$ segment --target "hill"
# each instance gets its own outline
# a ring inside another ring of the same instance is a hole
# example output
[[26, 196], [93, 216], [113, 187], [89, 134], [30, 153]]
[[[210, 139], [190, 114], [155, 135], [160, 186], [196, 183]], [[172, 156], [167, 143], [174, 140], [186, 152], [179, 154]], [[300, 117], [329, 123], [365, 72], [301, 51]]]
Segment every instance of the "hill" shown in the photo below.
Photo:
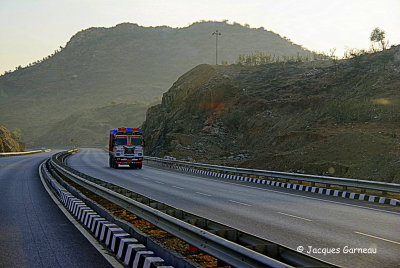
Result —
[[24, 144], [23, 144], [17, 140], [19, 139], [11, 132], [6, 128], [4, 126], [0, 125], [0, 152], [19, 152], [24, 150]]
[[[40, 137], [51, 131], [52, 127], [66, 120], [71, 116], [77, 117], [88, 109], [94, 110], [116, 103], [127, 103], [144, 102], [148, 104], [158, 100], [177, 78], [181, 74], [201, 63], [213, 64], [215, 60], [215, 38], [211, 35], [217, 28], [222, 34], [219, 40], [219, 50], [220, 60], [234, 62], [240, 54], [249, 54], [258, 51], [268, 54], [279, 56], [311, 55], [312, 53], [270, 31], [262, 29], [253, 29], [237, 24], [229, 24], [225, 22], [199, 22], [184, 28], [171, 28], [166, 26], [154, 27], [143, 27], [136, 24], [123, 23], [111, 28], [92, 28], [76, 33], [64, 47], [42, 60], [10, 73], [0, 76], [0, 121], [9, 128], [20, 128], [23, 132], [23, 139], [29, 143], [35, 142], [34, 146], [45, 146], [47, 140]], [[74, 124], [70, 132], [78, 132], [87, 126]], [[60, 138], [68, 141], [70, 131], [63, 131]], [[87, 147], [91, 145], [89, 136], [80, 139], [88, 141]]]
[[37, 143], [44, 144], [52, 148], [63, 148], [88, 146], [99, 147], [105, 147], [108, 143], [108, 134], [110, 130], [123, 126], [132, 127], [141, 126], [147, 109], [150, 105], [142, 103], [133, 103], [129, 104], [123, 103], [118, 104], [113, 104], [98, 108], [88, 109], [74, 113], [62, 120], [52, 125], [48, 132], [52, 135], [46, 134], [37, 138]]
[[159, 156], [169, 155], [182, 159], [219, 164], [281, 171], [302, 170], [311, 174], [320, 174], [387, 181], [400, 183], [400, 129], [398, 124], [400, 117], [400, 46], [382, 52], [358, 56], [351, 59], [338, 61], [277, 63], [258, 66], [242, 66], [238, 65], [222, 66], [200, 65], [180, 77], [163, 97], [161, 104], [152, 107], [148, 110], [144, 127], [148, 154]]

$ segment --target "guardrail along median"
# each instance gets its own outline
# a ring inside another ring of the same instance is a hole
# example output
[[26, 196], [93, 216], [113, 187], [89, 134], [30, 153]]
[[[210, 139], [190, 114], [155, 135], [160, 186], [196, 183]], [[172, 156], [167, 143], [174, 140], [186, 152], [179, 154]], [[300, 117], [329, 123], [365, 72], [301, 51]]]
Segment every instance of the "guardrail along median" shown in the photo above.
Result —
[[371, 202], [388, 204], [396, 206], [400, 206], [400, 201], [396, 199], [400, 197], [400, 184], [344, 178], [292, 173], [240, 168], [214, 165], [158, 158], [146, 156], [144, 160], [155, 162], [164, 166], [190, 172], [198, 173], [211, 176], [258, 183], [299, 190], [322, 194], [342, 197], [346, 198], [362, 200]]
[[77, 171], [69, 167], [63, 163], [63, 159], [71, 153], [64, 152], [54, 155], [51, 159], [50, 164], [60, 175], [64, 176], [88, 190], [97, 194], [106, 199], [131, 212], [143, 219], [166, 231], [176, 237], [230, 265], [237, 267], [324, 267], [337, 267], [332, 264], [323, 261], [316, 258], [305, 255], [281, 245], [246, 233], [215, 221], [189, 213], [114, 184], [105, 182]]

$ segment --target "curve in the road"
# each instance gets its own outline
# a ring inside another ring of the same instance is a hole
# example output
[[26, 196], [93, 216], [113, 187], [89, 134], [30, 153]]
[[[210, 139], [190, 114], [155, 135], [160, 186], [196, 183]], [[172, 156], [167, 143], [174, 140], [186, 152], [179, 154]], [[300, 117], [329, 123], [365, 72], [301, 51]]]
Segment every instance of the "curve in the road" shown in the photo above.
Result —
[[112, 267], [102, 256], [74, 226], [65, 216], [49, 196], [41, 183], [38, 173], [38, 165], [49, 157], [51, 153], [43, 153], [26, 156], [0, 158], [0, 263], [0, 267]]

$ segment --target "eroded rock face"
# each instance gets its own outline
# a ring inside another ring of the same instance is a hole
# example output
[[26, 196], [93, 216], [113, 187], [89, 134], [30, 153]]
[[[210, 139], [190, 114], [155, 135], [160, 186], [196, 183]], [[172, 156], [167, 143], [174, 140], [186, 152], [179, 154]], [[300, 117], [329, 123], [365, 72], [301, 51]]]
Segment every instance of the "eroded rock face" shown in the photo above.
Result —
[[0, 125], [0, 152], [14, 152], [23, 151], [24, 147], [23, 144], [16, 140], [12, 133], [6, 128], [4, 126]]
[[162, 157], [166, 155], [179, 159], [281, 171], [302, 170], [307, 173], [380, 180], [399, 183], [400, 179], [399, 145], [400, 129], [398, 125], [400, 118], [400, 77], [396, 68], [399, 46], [382, 52], [362, 55], [350, 60], [315, 62], [270, 64], [259, 66], [242, 66], [238, 65], [222, 66], [200, 65], [180, 77], [163, 97], [162, 103], [149, 109], [143, 127], [146, 139], [147, 154]]

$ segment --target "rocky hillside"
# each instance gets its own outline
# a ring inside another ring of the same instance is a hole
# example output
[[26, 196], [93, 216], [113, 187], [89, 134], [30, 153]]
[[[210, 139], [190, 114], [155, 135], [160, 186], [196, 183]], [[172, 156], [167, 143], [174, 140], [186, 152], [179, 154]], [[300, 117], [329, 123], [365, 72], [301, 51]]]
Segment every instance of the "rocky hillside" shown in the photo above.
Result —
[[0, 125], [0, 152], [19, 152], [24, 150], [24, 145], [20, 142], [18, 141], [17, 137], [6, 128], [4, 126]]
[[[234, 62], [240, 54], [249, 54], [257, 51], [278, 56], [312, 55], [310, 52], [270, 31], [262, 29], [253, 29], [237, 24], [228, 24], [224, 22], [200, 22], [184, 28], [156, 27], [142, 27], [135, 24], [125, 23], [109, 28], [91, 28], [80, 32], [73, 36], [66, 46], [52, 55], [25, 68], [0, 76], [0, 121], [9, 128], [22, 128], [24, 140], [30, 143], [35, 142], [34, 146], [50, 145], [42, 137], [56, 125], [89, 109], [94, 110], [117, 103], [127, 103], [144, 102], [148, 104], [158, 100], [161, 96], [181, 74], [201, 63], [213, 64], [215, 60], [215, 39], [211, 33], [218, 29], [222, 34], [219, 40], [219, 49], [220, 61]], [[73, 129], [60, 133], [63, 140], [71, 139], [68, 133], [81, 131], [86, 134], [85, 125], [74, 124]], [[90, 141], [89, 135], [80, 140]]]
[[149, 109], [144, 124], [148, 154], [159, 156], [170, 155], [179, 159], [183, 159], [237, 166], [281, 171], [298, 170], [309, 173], [378, 180], [400, 183], [400, 46], [379, 53], [362, 55], [349, 60], [300, 63], [280, 63], [249, 67], [235, 65], [227, 66], [199, 65], [178, 79], [163, 97], [162, 103]]

